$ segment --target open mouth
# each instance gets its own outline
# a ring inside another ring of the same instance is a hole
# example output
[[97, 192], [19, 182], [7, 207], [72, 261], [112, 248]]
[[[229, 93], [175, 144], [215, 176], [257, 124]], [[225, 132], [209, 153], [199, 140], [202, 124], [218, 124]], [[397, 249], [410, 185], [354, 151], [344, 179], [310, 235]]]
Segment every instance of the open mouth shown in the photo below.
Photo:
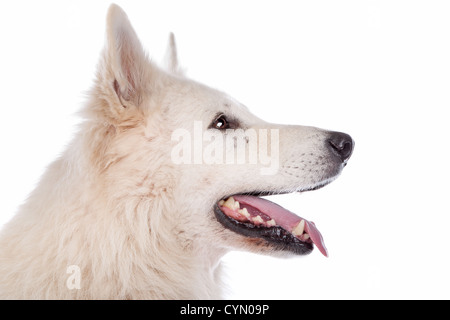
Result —
[[315, 245], [323, 255], [327, 257], [328, 253], [321, 234], [313, 222], [305, 219], [273, 202], [258, 196], [266, 193], [260, 193], [251, 195], [243, 194], [237, 194], [223, 199], [216, 203], [214, 207], [215, 216], [219, 222], [227, 228], [231, 230], [247, 237], [264, 239], [280, 250], [289, 251], [298, 254], [304, 255], [310, 253]]

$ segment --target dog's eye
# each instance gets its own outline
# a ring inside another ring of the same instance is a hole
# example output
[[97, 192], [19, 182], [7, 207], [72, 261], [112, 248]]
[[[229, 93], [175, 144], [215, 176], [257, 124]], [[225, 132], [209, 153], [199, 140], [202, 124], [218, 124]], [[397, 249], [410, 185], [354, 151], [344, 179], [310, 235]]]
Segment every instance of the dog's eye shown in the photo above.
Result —
[[227, 119], [224, 115], [221, 115], [212, 123], [211, 128], [222, 130], [228, 129], [230, 127], [229, 123]]

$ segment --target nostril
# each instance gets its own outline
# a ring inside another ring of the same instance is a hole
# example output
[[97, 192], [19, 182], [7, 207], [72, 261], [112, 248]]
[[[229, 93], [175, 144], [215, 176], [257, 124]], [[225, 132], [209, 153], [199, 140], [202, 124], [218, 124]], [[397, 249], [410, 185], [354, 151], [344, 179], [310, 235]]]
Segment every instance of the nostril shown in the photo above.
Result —
[[353, 151], [354, 144], [353, 140], [348, 134], [337, 132], [332, 132], [331, 134], [330, 132], [330, 137], [328, 140], [329, 145], [334, 153], [340, 157], [343, 162], [347, 161], [350, 157]]

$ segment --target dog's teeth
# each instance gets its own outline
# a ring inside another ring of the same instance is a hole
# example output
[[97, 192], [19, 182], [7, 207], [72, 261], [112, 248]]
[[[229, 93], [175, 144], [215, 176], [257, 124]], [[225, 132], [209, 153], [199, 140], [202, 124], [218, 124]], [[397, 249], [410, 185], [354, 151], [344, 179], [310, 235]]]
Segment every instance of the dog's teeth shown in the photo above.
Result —
[[238, 210], [239, 213], [244, 216], [248, 218], [250, 217], [250, 214], [249, 214], [247, 209], [245, 208]]
[[220, 200], [218, 204], [220, 205], [218, 206], [223, 206], [225, 202], [224, 200]]
[[235, 209], [240, 209], [240, 203], [237, 201], [235, 201], [234, 206]]
[[309, 234], [305, 233], [305, 235], [304, 233], [302, 237], [304, 241], [305, 240], [306, 240], [310, 238]]
[[305, 225], [305, 220], [302, 219], [298, 224], [292, 231], [292, 234], [295, 236], [299, 236], [303, 234]]
[[265, 223], [269, 226], [275, 226], [276, 225], [276, 221], [273, 219], [270, 220]]
[[258, 225], [259, 224], [263, 224], [264, 222], [264, 220], [260, 217], [262, 216], [255, 216], [257, 217], [253, 217], [252, 219], [254, 223]]
[[232, 210], [236, 209], [235, 208], [235, 201], [233, 197], [229, 197], [223, 204], [222, 206], [224, 206]]

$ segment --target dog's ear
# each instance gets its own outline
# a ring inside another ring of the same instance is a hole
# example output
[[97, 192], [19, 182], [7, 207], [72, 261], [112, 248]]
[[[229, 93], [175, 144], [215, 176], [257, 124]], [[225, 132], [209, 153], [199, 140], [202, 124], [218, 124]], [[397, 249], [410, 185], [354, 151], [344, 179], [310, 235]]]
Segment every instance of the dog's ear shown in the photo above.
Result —
[[122, 126], [131, 126], [140, 122], [145, 111], [143, 106], [149, 95], [159, 91], [157, 85], [162, 87], [164, 72], [149, 60], [126, 14], [119, 6], [112, 4], [109, 9], [107, 16], [106, 35], [106, 43], [98, 67], [95, 85], [91, 93], [93, 98], [85, 111], [88, 117], [100, 118], [102, 122]]
[[105, 58], [107, 66], [114, 77], [112, 85], [116, 94], [120, 100], [130, 102], [136, 105], [139, 105], [146, 81], [146, 73], [148, 60], [143, 48], [125, 12], [119, 6], [112, 4], [109, 9], [107, 17], [107, 41], [105, 51]]
[[167, 47], [165, 57], [165, 62], [166, 70], [173, 74], [180, 75], [184, 75], [184, 71], [180, 66], [179, 64], [177, 48], [174, 34], [170, 33]]

